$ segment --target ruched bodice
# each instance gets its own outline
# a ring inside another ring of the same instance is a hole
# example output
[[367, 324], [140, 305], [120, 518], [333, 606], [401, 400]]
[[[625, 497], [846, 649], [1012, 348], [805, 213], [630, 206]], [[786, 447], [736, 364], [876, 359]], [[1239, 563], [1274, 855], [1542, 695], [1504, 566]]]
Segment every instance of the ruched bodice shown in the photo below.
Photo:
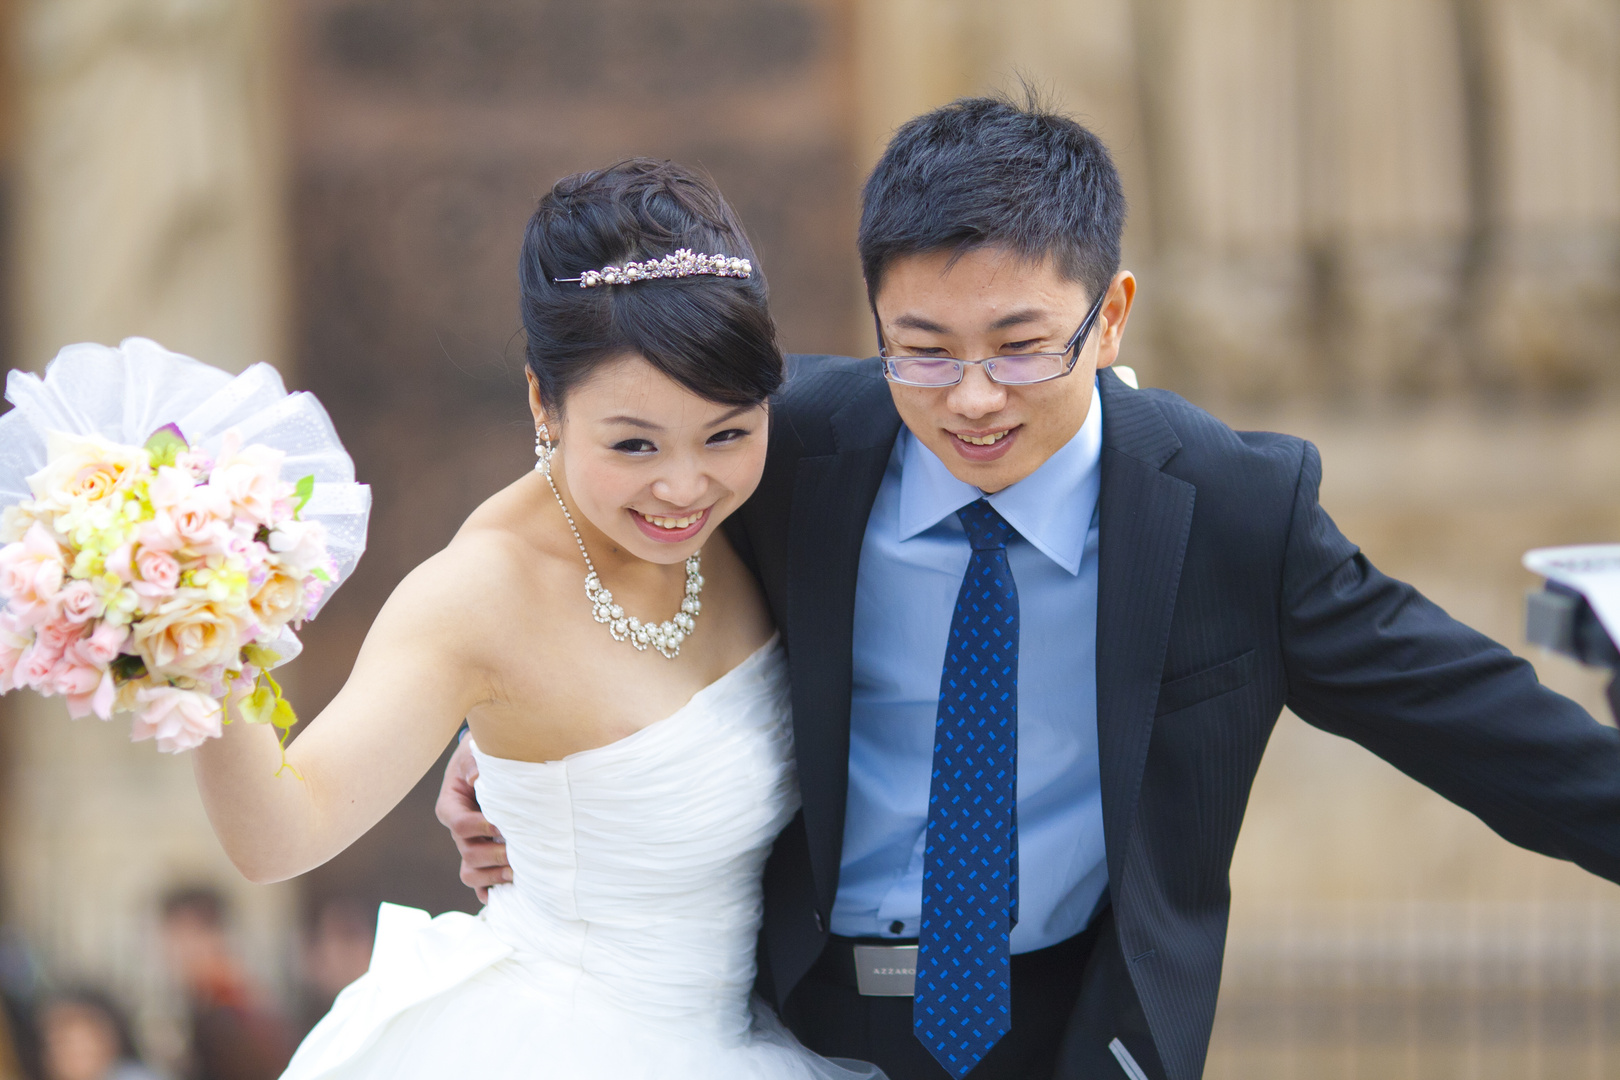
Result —
[[677, 1027], [721, 1025], [715, 1034], [742, 1039], [750, 1023], [747, 1002], [754, 978], [755, 939], [761, 914], [761, 871], [771, 843], [798, 807], [785, 665], [774, 641], [699, 693], [677, 712], [613, 743], [548, 763], [519, 762], [474, 752], [478, 765], [477, 796], [486, 816], [504, 835], [514, 884], [492, 888], [485, 920], [544, 979], [569, 978], [577, 996], [593, 996]]
[[597, 1078], [679, 1080], [866, 1080], [882, 1076], [868, 1066], [823, 1059], [802, 1048], [752, 995], [756, 938], [762, 914], [761, 871], [772, 842], [798, 807], [785, 658], [775, 638], [671, 715], [611, 744], [542, 764], [491, 757], [475, 749], [479, 805], [505, 839], [515, 881], [491, 889], [489, 903], [477, 917], [453, 912], [434, 919], [414, 909], [382, 905], [370, 972], [344, 991], [300, 1048], [283, 1080], [390, 1080], [468, 1075], [484, 1080]]

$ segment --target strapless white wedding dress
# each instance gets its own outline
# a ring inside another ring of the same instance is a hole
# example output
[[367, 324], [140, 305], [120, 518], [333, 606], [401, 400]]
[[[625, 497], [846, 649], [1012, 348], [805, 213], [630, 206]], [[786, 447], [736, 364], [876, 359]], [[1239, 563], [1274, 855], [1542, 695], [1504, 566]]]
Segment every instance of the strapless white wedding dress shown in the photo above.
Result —
[[798, 808], [785, 658], [775, 638], [672, 715], [611, 744], [543, 764], [496, 758], [477, 752], [477, 793], [484, 813], [505, 837], [515, 883], [491, 889], [488, 906], [477, 916], [382, 906], [370, 972], [342, 992], [294, 1056], [283, 1080], [376, 1078], [618, 1080], [855, 1080], [883, 1075], [871, 1066], [826, 1060], [801, 1047], [752, 995], [756, 936], [762, 913], [761, 872], [770, 844]]

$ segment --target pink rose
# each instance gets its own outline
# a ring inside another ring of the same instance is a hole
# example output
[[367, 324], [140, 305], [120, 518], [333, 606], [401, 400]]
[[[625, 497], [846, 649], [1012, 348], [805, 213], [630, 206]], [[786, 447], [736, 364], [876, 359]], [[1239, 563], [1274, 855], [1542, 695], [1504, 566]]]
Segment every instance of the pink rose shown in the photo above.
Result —
[[268, 538], [269, 546], [281, 559], [283, 566], [299, 576], [307, 575], [313, 568], [322, 567], [329, 559], [326, 545], [327, 533], [324, 524], [318, 521], [302, 521], [289, 519], [281, 522]]
[[119, 654], [130, 633], [129, 627], [104, 623], [97, 625], [89, 635], [74, 642], [69, 648], [82, 662], [104, 667], [112, 662]]
[[222, 710], [219, 702], [200, 693], [167, 686], [140, 688], [136, 694], [138, 710], [133, 723], [132, 737], [134, 741], [156, 738], [159, 751], [175, 753], [194, 748], [207, 739], [217, 737], [222, 733]]
[[0, 606], [0, 642], [13, 644], [20, 648], [33, 640], [35, 633], [33, 625], [6, 606]]
[[53, 651], [44, 639], [37, 639], [21, 653], [16, 665], [13, 675], [16, 685], [47, 693], [52, 673], [60, 656], [60, 651]]
[[276, 501], [285, 497], [280, 475], [284, 453], [262, 445], [251, 445], [235, 450], [236, 439], [228, 437], [222, 453], [209, 478], [208, 487], [224, 496], [238, 513], [260, 524], [269, 525], [273, 522]]
[[54, 659], [59, 657], [72, 643], [83, 635], [85, 627], [81, 624], [74, 624], [62, 619], [53, 619], [40, 624], [37, 629], [37, 640], [45, 644]]
[[251, 584], [255, 587], [263, 583], [271, 572], [272, 554], [266, 545], [250, 538], [237, 537], [233, 539], [228, 554], [240, 560]]
[[104, 600], [90, 581], [76, 580], [71, 582], [54, 597], [52, 603], [52, 614], [70, 624], [81, 625], [99, 617], [105, 609]]
[[154, 517], [140, 526], [137, 535], [137, 540], [141, 547], [149, 550], [176, 551], [184, 546], [184, 541], [177, 528], [173, 517], [167, 509], [156, 510]]
[[93, 713], [103, 720], [110, 720], [118, 691], [114, 677], [110, 671], [103, 671], [93, 687], [88, 693], [78, 694], [68, 694], [66, 699], [70, 717], [74, 719], [78, 719]]
[[203, 481], [213, 469], [213, 462], [205, 452], [199, 449], [190, 449], [176, 454], [175, 467], [186, 472], [195, 480], [199, 482]]
[[51, 531], [39, 521], [30, 526], [23, 539], [0, 549], [0, 592], [11, 598], [13, 610], [25, 616], [44, 607], [61, 588], [65, 574], [62, 550]]
[[159, 468], [155, 476], [148, 484], [148, 501], [157, 509], [169, 509], [180, 505], [190, 497], [196, 486], [195, 478], [187, 471], [176, 467], [165, 466]]
[[29, 643], [17, 643], [10, 640], [0, 639], [0, 694], [8, 692], [20, 685], [16, 680], [16, 671], [19, 662]]
[[230, 540], [229, 522], [231, 505], [205, 488], [193, 489], [193, 495], [170, 512], [175, 530], [187, 547], [202, 553], [223, 553]]
[[135, 556], [134, 563], [141, 580], [134, 582], [132, 587], [140, 595], [148, 599], [168, 596], [178, 588], [181, 569], [179, 561], [169, 551], [142, 547]]
[[87, 696], [96, 689], [104, 672], [97, 665], [82, 663], [71, 650], [63, 655], [51, 671], [50, 682], [52, 691], [59, 694], [78, 696]]
[[127, 584], [133, 579], [135, 572], [133, 564], [133, 545], [129, 543], [123, 543], [105, 557], [105, 567], [108, 572], [114, 574], [122, 583]]

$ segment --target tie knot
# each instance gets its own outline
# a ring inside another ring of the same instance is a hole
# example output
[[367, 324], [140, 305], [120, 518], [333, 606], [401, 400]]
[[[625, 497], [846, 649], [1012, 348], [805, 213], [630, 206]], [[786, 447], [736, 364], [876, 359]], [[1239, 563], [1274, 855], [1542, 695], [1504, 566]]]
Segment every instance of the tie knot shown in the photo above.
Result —
[[974, 551], [1004, 549], [1013, 532], [1012, 526], [983, 498], [957, 511]]

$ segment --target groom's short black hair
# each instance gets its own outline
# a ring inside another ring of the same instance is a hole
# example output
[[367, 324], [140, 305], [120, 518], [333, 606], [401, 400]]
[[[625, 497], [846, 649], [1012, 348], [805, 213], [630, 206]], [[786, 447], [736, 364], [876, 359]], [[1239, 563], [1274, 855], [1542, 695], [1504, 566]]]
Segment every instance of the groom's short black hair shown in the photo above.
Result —
[[865, 184], [858, 243], [870, 301], [875, 299], [885, 270], [895, 258], [944, 250], [963, 252], [982, 245], [1000, 245], [1035, 261], [1051, 256], [1060, 275], [1084, 283], [1093, 299], [1118, 272], [1126, 205], [1119, 175], [1103, 142], [1084, 126], [1042, 104], [1031, 91], [1022, 105], [1001, 97], [964, 98], [908, 121], [898, 130]]

